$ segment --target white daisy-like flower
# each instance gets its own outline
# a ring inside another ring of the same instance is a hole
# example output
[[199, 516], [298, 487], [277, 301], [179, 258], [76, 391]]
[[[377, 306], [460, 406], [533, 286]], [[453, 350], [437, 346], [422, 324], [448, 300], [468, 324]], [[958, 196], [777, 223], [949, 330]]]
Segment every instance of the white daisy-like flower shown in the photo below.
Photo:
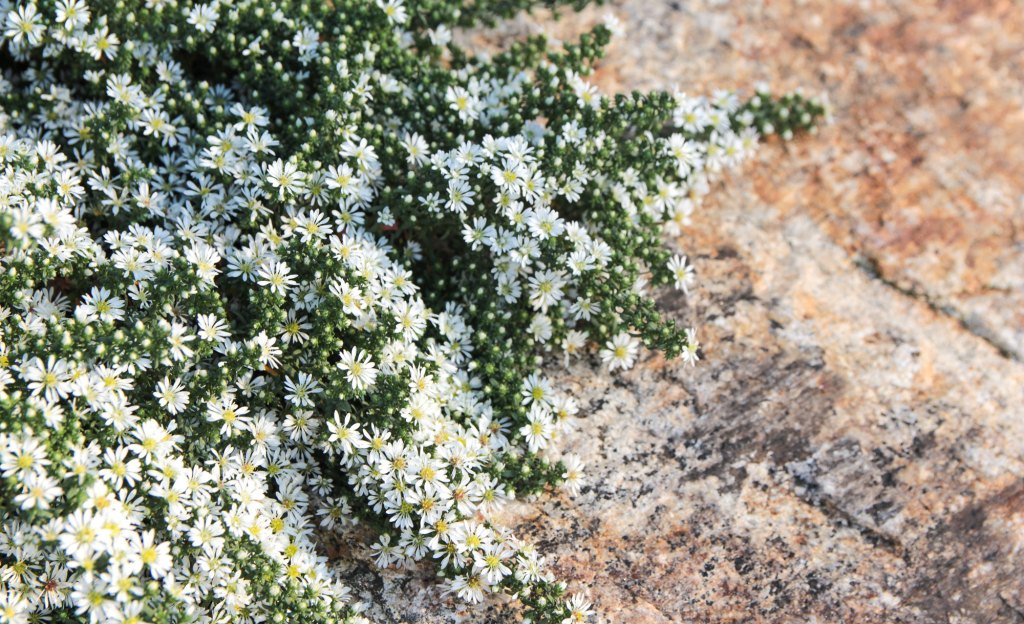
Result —
[[165, 377], [164, 379], [158, 382], [153, 395], [158, 401], [160, 406], [172, 414], [177, 414], [183, 411], [187, 408], [190, 394], [179, 377], [172, 381]]
[[674, 255], [668, 262], [668, 269], [671, 273], [674, 279], [674, 287], [684, 291], [684, 293], [689, 294], [689, 289], [693, 284], [696, 278], [693, 266], [687, 262], [687, 256]]
[[357, 347], [352, 348], [341, 352], [339, 361], [337, 365], [345, 373], [347, 381], [358, 391], [364, 391], [373, 386], [376, 382], [378, 371], [375, 364], [367, 353]]
[[621, 332], [608, 341], [600, 353], [601, 358], [611, 372], [617, 369], [627, 370], [633, 367], [639, 351], [640, 341], [635, 337], [625, 332]]
[[686, 342], [686, 346], [683, 351], [681, 356], [683, 360], [694, 367], [699, 360], [698, 350], [700, 349], [700, 344], [696, 336], [696, 329], [691, 327], [685, 330]]

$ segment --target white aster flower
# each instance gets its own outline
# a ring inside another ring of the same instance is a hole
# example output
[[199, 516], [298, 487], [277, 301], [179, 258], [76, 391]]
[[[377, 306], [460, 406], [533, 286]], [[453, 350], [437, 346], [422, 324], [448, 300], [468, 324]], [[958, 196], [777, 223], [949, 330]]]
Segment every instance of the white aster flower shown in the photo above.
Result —
[[342, 352], [337, 366], [346, 373], [346, 378], [356, 391], [364, 391], [375, 385], [378, 371], [369, 354], [356, 347]]
[[633, 366], [639, 351], [640, 341], [635, 337], [625, 332], [618, 334], [606, 343], [605, 348], [600, 351], [600, 356], [602, 360], [608, 367], [611, 372], [617, 369], [628, 370]]
[[190, 393], [186, 389], [180, 378], [176, 378], [173, 382], [166, 377], [158, 383], [153, 395], [162, 407], [172, 414], [177, 414], [185, 410], [188, 405]]
[[687, 262], [687, 256], [674, 255], [668, 262], [668, 268], [674, 279], [674, 288], [683, 290], [688, 296], [690, 287], [695, 280], [695, 275], [693, 266]]

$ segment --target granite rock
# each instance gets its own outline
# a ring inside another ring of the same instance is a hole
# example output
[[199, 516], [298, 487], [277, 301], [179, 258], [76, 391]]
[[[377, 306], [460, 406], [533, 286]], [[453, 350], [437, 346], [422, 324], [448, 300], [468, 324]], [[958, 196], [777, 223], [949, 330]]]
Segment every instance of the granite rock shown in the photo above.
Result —
[[[1024, 621], [1024, 181], [1024, 3], [1000, 0], [947, 2], [813, 1], [702, 2], [628, 0], [553, 21], [545, 15], [518, 18], [493, 34], [463, 35], [477, 44], [499, 46], [508, 38], [540, 30], [568, 40], [610, 11], [620, 17], [625, 32], [593, 77], [606, 91], [674, 87], [694, 93], [767, 81], [779, 89], [797, 87], [829, 95], [835, 124], [792, 143], [769, 142], [752, 161], [722, 182], [675, 246], [695, 261], [701, 286], [687, 298], [668, 292], [659, 295], [665, 312], [701, 328], [703, 361], [694, 369], [649, 353], [632, 371], [610, 377], [593, 357], [550, 373], [582, 402], [582, 420], [562, 443], [588, 463], [588, 486], [573, 500], [561, 495], [512, 504], [504, 520], [547, 553], [550, 567], [576, 591], [588, 592], [602, 621], [641, 623], [698, 622], [947, 622], [956, 624]], [[443, 596], [428, 568], [378, 572], [353, 553], [354, 585], [374, 605], [368, 614], [380, 623], [515, 622], [519, 616], [511, 601], [470, 609]]]

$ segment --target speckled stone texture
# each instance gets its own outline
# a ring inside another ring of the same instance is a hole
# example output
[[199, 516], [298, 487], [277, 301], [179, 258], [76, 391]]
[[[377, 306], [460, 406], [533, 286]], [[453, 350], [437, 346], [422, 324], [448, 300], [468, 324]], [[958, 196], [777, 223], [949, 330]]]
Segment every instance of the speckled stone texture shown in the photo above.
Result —
[[[628, 374], [610, 377], [591, 359], [552, 374], [581, 400], [583, 421], [564, 443], [587, 460], [589, 485], [575, 500], [560, 496], [512, 505], [506, 520], [547, 553], [551, 568], [577, 591], [589, 592], [602, 621], [623, 623], [728, 622], [988, 623], [1024, 621], [1024, 86], [1024, 3], [999, 0], [924, 2], [754, 0], [738, 2], [631, 0], [552, 22], [543, 15], [515, 20], [487, 42], [540, 30], [569, 39], [609, 11], [621, 18], [624, 32], [593, 78], [607, 91], [675, 87], [695, 93], [767, 82], [829, 94], [836, 123], [788, 145], [770, 141], [753, 161], [721, 183], [684, 237], [668, 242], [693, 257], [702, 284], [688, 300], [670, 293], [660, 299], [667, 312], [701, 328], [704, 360], [694, 369], [650, 355]], [[520, 616], [509, 602], [470, 609], [441, 596], [428, 569], [374, 573], [355, 563], [376, 622], [516, 622]]]

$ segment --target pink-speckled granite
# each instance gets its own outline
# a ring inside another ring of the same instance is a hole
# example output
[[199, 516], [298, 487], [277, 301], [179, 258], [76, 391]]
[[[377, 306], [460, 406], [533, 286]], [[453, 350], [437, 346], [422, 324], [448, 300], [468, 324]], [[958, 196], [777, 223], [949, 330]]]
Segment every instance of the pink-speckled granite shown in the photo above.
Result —
[[[581, 399], [583, 422], [564, 443], [588, 461], [589, 485], [574, 501], [561, 496], [512, 505], [506, 520], [541, 547], [556, 573], [592, 597], [602, 621], [627, 623], [726, 622], [976, 623], [1024, 621], [1024, 22], [1024, 2], [1003, 0], [946, 2], [765, 0], [745, 2], [629, 0], [553, 22], [544, 15], [514, 20], [495, 35], [464, 35], [479, 44], [540, 30], [568, 39], [609, 11], [620, 17], [625, 31], [593, 77], [606, 90], [676, 87], [691, 92], [743, 87], [759, 80], [829, 94], [836, 123], [786, 146], [772, 141], [744, 169], [727, 179], [676, 245], [694, 259], [703, 284], [689, 300], [667, 293], [661, 303], [672, 314], [702, 328], [705, 360], [694, 369], [650, 355], [628, 374], [608, 377], [593, 359], [553, 374]], [[428, 570], [372, 572], [357, 558], [353, 570], [378, 622], [515, 622], [519, 616], [510, 602], [469, 609], [442, 597]]]

